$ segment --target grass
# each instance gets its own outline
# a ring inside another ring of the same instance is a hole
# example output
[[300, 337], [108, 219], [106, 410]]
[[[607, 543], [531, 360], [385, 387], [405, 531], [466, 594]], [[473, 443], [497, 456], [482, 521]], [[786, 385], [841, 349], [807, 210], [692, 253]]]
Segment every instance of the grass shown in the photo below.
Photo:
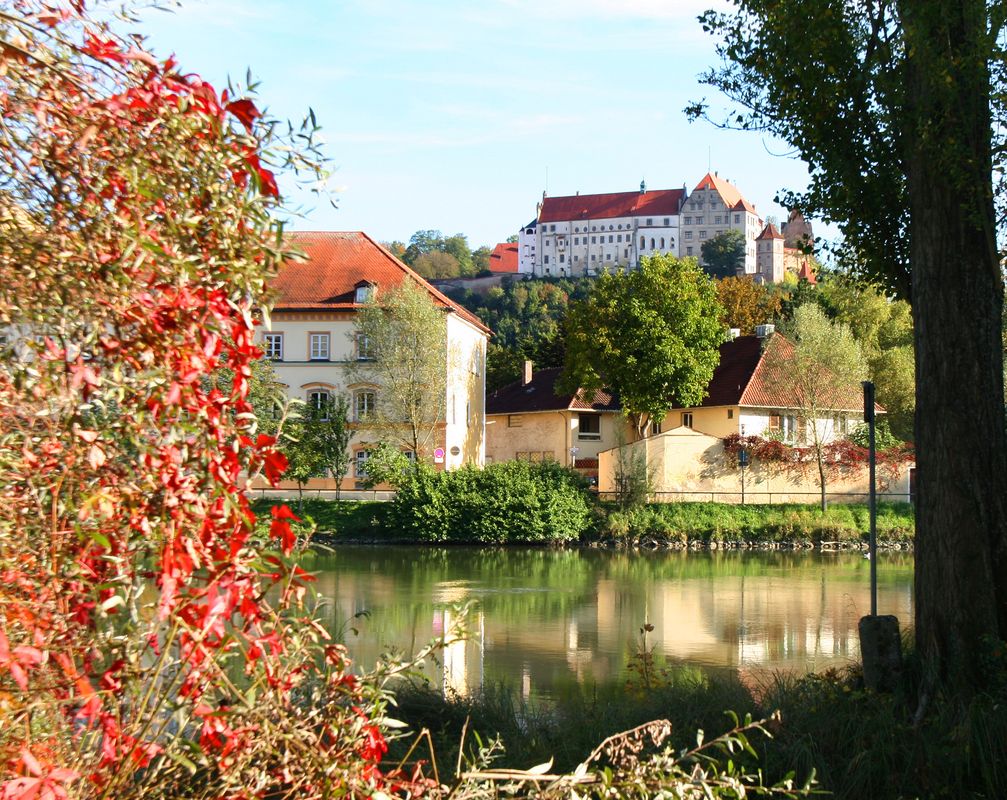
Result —
[[387, 503], [370, 501], [333, 501], [306, 497], [300, 504], [295, 500], [276, 500], [269, 498], [259, 498], [253, 501], [252, 507], [258, 518], [269, 517], [271, 506], [286, 504], [305, 521], [313, 521], [316, 527], [316, 537], [323, 540], [373, 540], [387, 535]]
[[[834, 504], [823, 514], [816, 506], [803, 504], [741, 505], [705, 503], [654, 503], [624, 510], [610, 505], [601, 532], [601, 538], [633, 544], [647, 538], [683, 545], [694, 542], [722, 544], [748, 542], [772, 544], [818, 544], [822, 542], [858, 543], [865, 541], [869, 525], [868, 507], [864, 504]], [[905, 503], [883, 503], [878, 506], [878, 539], [885, 544], [906, 544], [912, 542], [915, 526], [913, 506]]]
[[[427, 685], [413, 684], [398, 690], [395, 716], [409, 725], [412, 731], [430, 730], [438, 763], [455, 764], [463, 729], [467, 725], [465, 753], [475, 752], [478, 743], [500, 737], [506, 751], [495, 767], [527, 768], [553, 759], [556, 770], [571, 770], [603, 738], [646, 721], [665, 717], [673, 722], [673, 745], [678, 749], [694, 744], [700, 728], [708, 740], [731, 726], [724, 709], [762, 717], [779, 708], [782, 718], [771, 739], [752, 739], [760, 761], [743, 756], [747, 769], [761, 768], [770, 783], [793, 771], [800, 781], [814, 770], [822, 788], [840, 800], [872, 798], [1001, 798], [1007, 796], [1007, 648], [1000, 642], [996, 668], [1001, 679], [996, 690], [976, 696], [966, 709], [939, 697], [932, 700], [921, 723], [914, 723], [920, 669], [909, 655], [900, 692], [883, 696], [864, 690], [858, 667], [807, 676], [776, 674], [767, 686], [747, 686], [729, 674], [709, 675], [694, 669], [656, 669], [650, 682], [600, 687], [572, 686], [549, 702], [528, 701], [511, 687], [488, 687], [473, 697], [443, 697]], [[401, 757], [409, 740], [394, 742], [391, 756]]]
[[[619, 543], [636, 544], [648, 539], [679, 545], [694, 543], [725, 545], [744, 542], [761, 544], [817, 545], [824, 541], [852, 545], [865, 542], [869, 525], [867, 505], [863, 504], [833, 504], [823, 515], [816, 506], [803, 504], [743, 505], [698, 502], [694, 503], [655, 503], [623, 510], [612, 504], [600, 506], [600, 533], [584, 530], [581, 539], [596, 538]], [[299, 515], [315, 521], [319, 538], [328, 541], [364, 541], [401, 539], [397, 531], [391, 529], [388, 503], [371, 501], [335, 501], [306, 497], [300, 507]], [[880, 503], [878, 507], [878, 538], [882, 545], [909, 545], [913, 540], [915, 525], [913, 506], [905, 503]], [[258, 498], [253, 503], [253, 511], [268, 517], [270, 507], [285, 502], [298, 512], [298, 502]]]

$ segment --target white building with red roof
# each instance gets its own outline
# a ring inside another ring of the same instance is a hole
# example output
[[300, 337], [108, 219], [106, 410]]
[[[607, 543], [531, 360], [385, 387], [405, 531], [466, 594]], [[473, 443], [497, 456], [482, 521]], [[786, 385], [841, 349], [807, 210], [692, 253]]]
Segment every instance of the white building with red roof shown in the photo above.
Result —
[[[363, 232], [298, 232], [289, 235], [289, 243], [306, 257], [285, 263], [271, 284], [276, 299], [258, 340], [289, 395], [318, 407], [338, 394], [347, 398], [355, 432], [351, 444], [353, 463], [342, 488], [353, 488], [364, 475], [369, 449], [375, 444], [364, 423], [369, 409], [373, 409], [382, 389], [378, 384], [354, 382], [352, 366], [371, 357], [355, 331], [355, 316], [371, 296], [410, 280], [425, 289], [433, 302], [444, 310], [447, 344], [445, 415], [435, 445], [444, 451], [442, 465], [449, 470], [467, 463], [482, 465], [485, 459], [485, 355], [489, 329], [475, 316], [440, 292]], [[336, 488], [325, 482], [314, 481], [311, 487]]]
[[687, 194], [685, 189], [648, 190], [643, 182], [639, 191], [604, 194], [552, 197], [544, 196], [537, 219], [533, 271], [536, 276], [575, 276], [594, 275], [606, 268], [638, 266], [641, 256], [657, 253], [679, 254], [679, 215]]
[[678, 255], [697, 257], [702, 264], [702, 243], [728, 230], [739, 230], [745, 236], [745, 254], [743, 274], [754, 276], [758, 271], [756, 241], [763, 228], [763, 222], [756, 211], [755, 206], [747, 201], [735, 186], [715, 173], [707, 173], [684, 202], [681, 211], [681, 245]]

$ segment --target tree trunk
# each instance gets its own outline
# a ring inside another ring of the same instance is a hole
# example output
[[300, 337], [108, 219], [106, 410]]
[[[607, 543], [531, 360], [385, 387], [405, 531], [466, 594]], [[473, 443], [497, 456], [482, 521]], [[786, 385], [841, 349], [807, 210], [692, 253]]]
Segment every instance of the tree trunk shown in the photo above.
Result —
[[915, 627], [917, 650], [928, 669], [925, 690], [939, 683], [965, 701], [988, 678], [979, 664], [985, 637], [1003, 638], [1007, 632], [1007, 559], [1005, 555], [1005, 524], [1007, 520], [1007, 434], [1004, 423], [1003, 378], [1000, 333], [1004, 292], [995, 240], [991, 174], [990, 72], [987, 65], [992, 43], [986, 32], [986, 7], [982, 0], [945, 3], [934, 0], [899, 0], [906, 45], [906, 104], [905, 157], [910, 215], [912, 291], [916, 363], [917, 532], [916, 536]]
[[820, 486], [820, 495], [821, 511], [823, 516], [827, 510], [827, 482], [824, 465], [822, 448], [821, 444], [816, 445], [817, 455], [817, 463], [819, 472]]

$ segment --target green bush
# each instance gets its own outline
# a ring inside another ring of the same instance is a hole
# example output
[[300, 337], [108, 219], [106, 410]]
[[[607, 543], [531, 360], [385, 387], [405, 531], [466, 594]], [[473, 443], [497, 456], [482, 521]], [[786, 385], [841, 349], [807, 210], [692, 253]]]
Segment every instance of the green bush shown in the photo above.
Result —
[[[803, 504], [740, 505], [705, 503], [656, 503], [624, 509], [611, 506], [600, 531], [603, 537], [620, 541], [636, 542], [650, 537], [671, 543], [701, 542], [718, 544], [746, 542], [794, 544], [817, 544], [823, 542], [857, 543], [866, 541], [869, 524], [868, 509], [863, 505], [833, 505], [823, 514], [817, 507]], [[912, 543], [915, 525], [912, 506], [904, 503], [883, 503], [878, 508], [878, 540], [884, 544]]]
[[467, 467], [451, 472], [435, 472], [425, 467], [404, 476], [389, 510], [390, 531], [409, 540], [426, 542], [523, 543], [565, 542], [575, 540], [591, 526], [593, 505], [583, 478], [573, 471], [554, 462], [533, 463], [510, 461], [489, 465], [483, 469]]

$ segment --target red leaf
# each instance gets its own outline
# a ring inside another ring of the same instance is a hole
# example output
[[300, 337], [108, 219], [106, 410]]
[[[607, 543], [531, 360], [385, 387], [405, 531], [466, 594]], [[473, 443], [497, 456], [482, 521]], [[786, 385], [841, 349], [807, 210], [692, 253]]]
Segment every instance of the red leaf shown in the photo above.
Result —
[[263, 116], [250, 99], [241, 99], [229, 103], [225, 106], [226, 110], [235, 116], [248, 131], [251, 131], [255, 119]]

